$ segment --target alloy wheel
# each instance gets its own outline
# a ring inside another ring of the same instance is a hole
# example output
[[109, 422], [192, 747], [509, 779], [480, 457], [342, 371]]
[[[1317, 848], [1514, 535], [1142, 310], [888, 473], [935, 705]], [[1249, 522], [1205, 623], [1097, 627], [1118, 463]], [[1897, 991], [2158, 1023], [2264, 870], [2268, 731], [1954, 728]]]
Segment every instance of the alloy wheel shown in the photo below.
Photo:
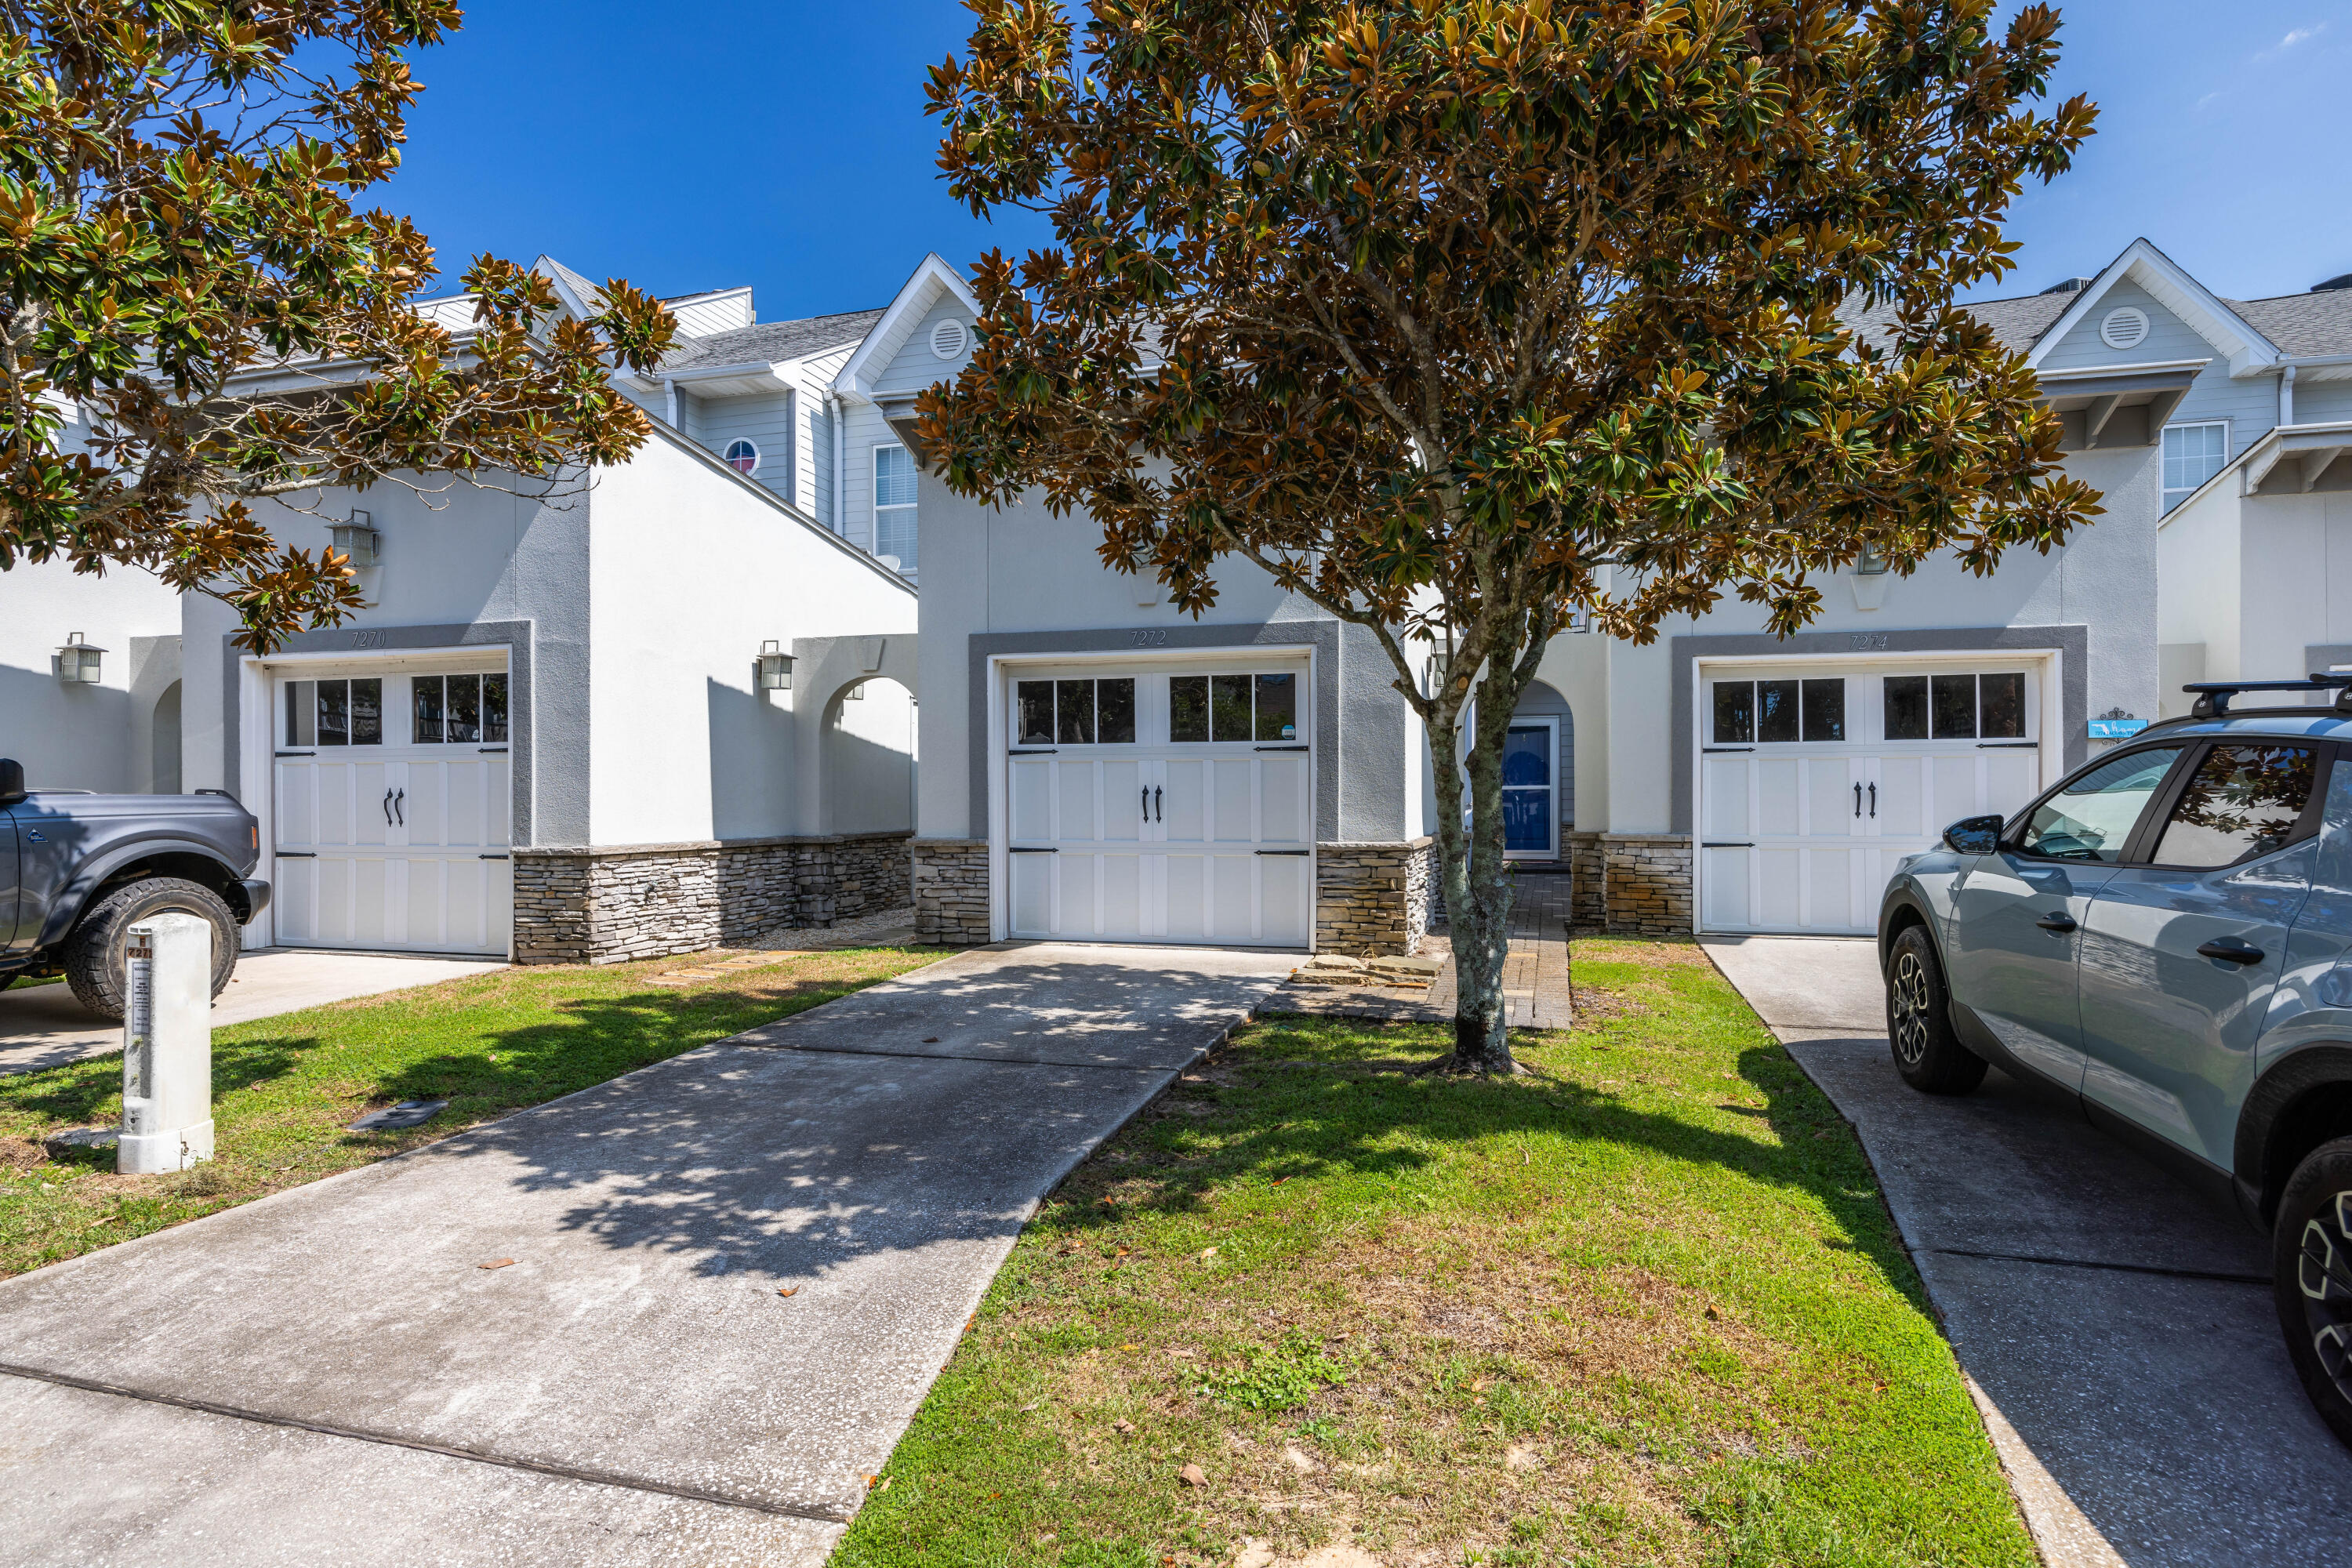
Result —
[[1905, 952], [1897, 954], [1889, 987], [1890, 1016], [1895, 1053], [1905, 1064], [1916, 1065], [1922, 1060], [1929, 1046], [1931, 990], [1926, 966], [1916, 952]]
[[2317, 1360], [2342, 1396], [2352, 1401], [2352, 1192], [2338, 1192], [2305, 1226], [2297, 1265], [2297, 1281], [2304, 1301], [2306, 1324]]

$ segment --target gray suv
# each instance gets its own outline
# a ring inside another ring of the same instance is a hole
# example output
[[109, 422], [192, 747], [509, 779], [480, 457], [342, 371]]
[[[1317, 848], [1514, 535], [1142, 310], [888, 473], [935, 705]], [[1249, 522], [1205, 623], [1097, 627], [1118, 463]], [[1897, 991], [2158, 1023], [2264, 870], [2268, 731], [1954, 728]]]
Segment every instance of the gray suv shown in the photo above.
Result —
[[[2290, 1353], [2313, 1402], [2340, 1437], [2352, 1445], [2352, 675], [2199, 687], [2195, 716], [2154, 726], [2068, 777], [2013, 817], [1967, 818], [1948, 827], [1939, 848], [1906, 859], [1889, 882], [1878, 926], [1894, 1058], [1904, 1079], [1927, 1093], [1968, 1093], [1992, 1064], [2075, 1095], [2090, 1120], [2229, 1195], [2273, 1240], [2274, 1296]], [[2231, 712], [2231, 697], [2247, 690], [2336, 690], [2334, 705]]]

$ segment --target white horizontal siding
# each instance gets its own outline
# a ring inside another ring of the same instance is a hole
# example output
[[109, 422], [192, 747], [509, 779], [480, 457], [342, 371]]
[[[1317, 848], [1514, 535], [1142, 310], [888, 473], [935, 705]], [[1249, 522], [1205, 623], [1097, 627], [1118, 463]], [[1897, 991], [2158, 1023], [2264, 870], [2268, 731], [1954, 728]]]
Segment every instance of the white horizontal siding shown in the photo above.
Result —
[[2316, 424], [2352, 420], [2352, 381], [2311, 382], [2299, 380], [2294, 392], [2294, 419], [2297, 424]]
[[[2213, 357], [2221, 352], [2138, 286], [2125, 279], [2110, 289], [2040, 362], [2044, 370], [2082, 369], [2112, 364], [2143, 363]], [[2111, 311], [2129, 305], [2146, 312], [2150, 327], [2147, 337], [2133, 348], [2119, 351], [2107, 346], [2100, 337], [2101, 325]]]
[[754, 324], [752, 290], [748, 287], [683, 303], [673, 303], [667, 307], [677, 322], [681, 337], [696, 338]]
[[876, 406], [868, 404], [848, 405], [845, 422], [844, 497], [846, 525], [843, 531], [850, 542], [871, 552], [873, 546], [873, 502], [874, 449], [878, 446], [901, 444]]
[[788, 500], [793, 500], [794, 450], [791, 393], [767, 393], [723, 398], [701, 398], [681, 391], [681, 421], [688, 435], [722, 458], [729, 443], [739, 438], [751, 439], [761, 451], [761, 466], [752, 478]]
[[[970, 357], [971, 316], [951, 294], [948, 294], [926, 314], [874, 384], [877, 396], [908, 396], [941, 381], [953, 379]], [[964, 322], [968, 335], [966, 353], [952, 361], [941, 361], [931, 353], [931, 331], [939, 322], [953, 319]]]
[[839, 532], [841, 521], [834, 516], [832, 477], [834, 439], [829, 408], [834, 380], [855, 349], [855, 344], [847, 344], [798, 363], [797, 379], [802, 388], [797, 471], [802, 489], [797, 492], [805, 510]]

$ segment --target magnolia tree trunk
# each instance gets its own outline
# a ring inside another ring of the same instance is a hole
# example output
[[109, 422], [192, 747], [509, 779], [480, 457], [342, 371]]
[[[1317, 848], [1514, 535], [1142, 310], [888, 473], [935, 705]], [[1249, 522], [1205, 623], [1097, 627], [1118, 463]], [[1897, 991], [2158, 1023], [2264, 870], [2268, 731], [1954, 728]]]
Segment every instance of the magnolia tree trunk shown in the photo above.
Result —
[[[1506, 863], [1502, 766], [1505, 735], [1540, 650], [1540, 644], [1515, 668], [1490, 668], [1477, 685], [1470, 743], [1460, 767], [1436, 766], [1437, 841], [1457, 984], [1454, 1052], [1437, 1066], [1444, 1071], [1511, 1075], [1519, 1070], [1510, 1051], [1502, 987], [1514, 891]], [[1441, 759], [1462, 753], [1458, 712], [1435, 717], [1430, 725], [1433, 754]]]

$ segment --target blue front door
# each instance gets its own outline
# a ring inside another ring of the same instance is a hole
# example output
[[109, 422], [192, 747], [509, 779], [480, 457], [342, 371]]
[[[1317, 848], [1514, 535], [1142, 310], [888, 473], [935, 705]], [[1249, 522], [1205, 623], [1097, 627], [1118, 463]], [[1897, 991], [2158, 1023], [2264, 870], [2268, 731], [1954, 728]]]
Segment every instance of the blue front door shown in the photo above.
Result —
[[1552, 859], [1558, 849], [1554, 838], [1554, 730], [1550, 724], [1513, 725], [1507, 731], [1503, 771], [1503, 799], [1507, 853]]

